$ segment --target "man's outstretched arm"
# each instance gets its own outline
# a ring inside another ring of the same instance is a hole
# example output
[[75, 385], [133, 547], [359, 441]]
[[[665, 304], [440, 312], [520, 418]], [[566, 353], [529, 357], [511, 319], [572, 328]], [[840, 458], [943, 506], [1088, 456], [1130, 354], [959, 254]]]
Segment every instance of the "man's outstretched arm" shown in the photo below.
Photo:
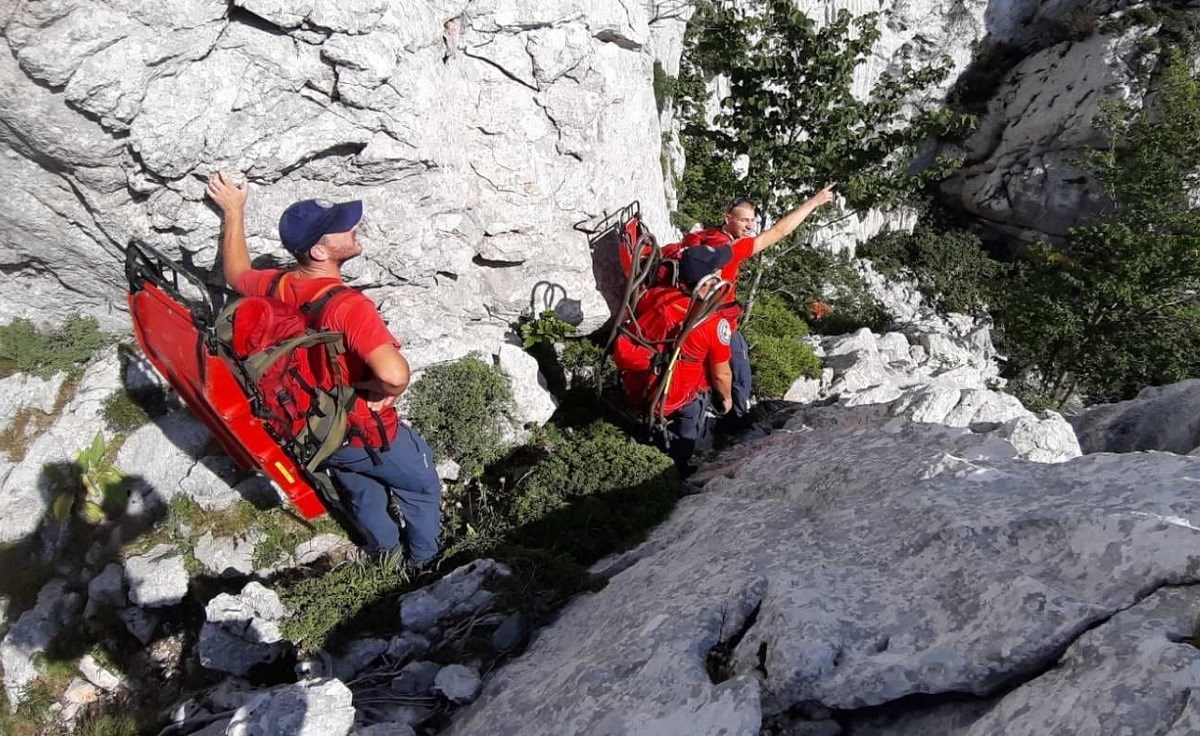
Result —
[[757, 254], [788, 236], [817, 208], [832, 201], [834, 196], [832, 191], [835, 184], [830, 184], [801, 205], [787, 214], [754, 239], [753, 253]]
[[209, 178], [206, 189], [206, 193], [222, 211], [224, 228], [221, 251], [223, 273], [230, 287], [235, 288], [242, 275], [251, 268], [245, 236], [244, 225], [244, 211], [249, 191], [249, 182], [237, 185], [233, 178], [223, 172], [218, 172]]

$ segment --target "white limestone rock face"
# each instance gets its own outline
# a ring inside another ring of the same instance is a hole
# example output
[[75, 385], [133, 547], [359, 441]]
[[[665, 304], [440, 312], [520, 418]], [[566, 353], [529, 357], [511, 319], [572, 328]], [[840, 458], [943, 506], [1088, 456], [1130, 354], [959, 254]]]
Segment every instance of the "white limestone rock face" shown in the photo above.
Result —
[[1105, 141], [1093, 125], [1102, 99], [1121, 100], [1140, 107], [1144, 84], [1138, 81], [1140, 51], [1137, 44], [1149, 31], [1136, 28], [1117, 36], [1099, 33], [1080, 41], [1060, 44], [1031, 55], [1014, 68], [989, 103], [987, 113], [974, 134], [966, 142], [967, 165], [942, 185], [943, 192], [959, 207], [985, 223], [1009, 233], [1032, 239], [1044, 236], [1061, 237], [1071, 227], [1101, 210], [1106, 202], [1098, 186], [1076, 164], [1089, 150], [1102, 146]]
[[1184, 454], [1190, 453], [1200, 447], [1200, 379], [1190, 379], [1170, 385], [1143, 389], [1134, 400], [1092, 407], [1079, 414], [1067, 418], [1075, 432], [1084, 452], [1129, 452], [1155, 450]]
[[60, 491], [55, 486], [52, 474], [46, 472], [47, 466], [67, 466], [74, 462], [79, 452], [90, 446], [97, 431], [103, 431], [107, 440], [112, 438], [105, 428], [103, 414], [105, 401], [121, 389], [120, 370], [115, 347], [97, 354], [82, 376], [74, 396], [67, 402], [50, 428], [30, 442], [24, 456], [5, 471], [0, 465], [0, 544], [25, 539], [35, 532], [46, 517], [50, 504]]
[[[1164, 454], [1092, 455], [1055, 465], [1015, 459], [1014, 448], [994, 435], [889, 418], [884, 407], [828, 407], [798, 411], [779, 432], [726, 453], [695, 476], [702, 492], [683, 498], [670, 516], [601, 591], [575, 599], [521, 656], [492, 675], [478, 701], [459, 714], [448, 732], [758, 734], [767, 716], [832, 709], [849, 716], [862, 707], [888, 705], [902, 713], [919, 706], [909, 695], [1023, 696], [985, 727], [948, 730], [895, 729], [879, 733], [1037, 733], [1057, 730], [1037, 723], [1078, 723], [1062, 732], [1089, 733], [1089, 718], [1116, 713], [1138, 733], [1167, 732], [1197, 678], [1196, 653], [1180, 643], [1189, 605], [1193, 616], [1200, 586], [1198, 459]], [[1137, 604], [1155, 591], [1181, 600], [1178, 610], [1164, 602], [1140, 623]], [[725, 642], [719, 677], [710, 676], [709, 654]], [[1054, 709], [1053, 704], [1079, 700], [1088, 708]], [[1144, 677], [1163, 691], [1144, 697]]]
[[353, 0], [336, 4], [206, 0], [169, 7], [140, 0], [87, 0], [72, 5], [24, 3], [5, 15], [4, 33], [11, 52], [0, 59], [0, 174], [15, 185], [0, 205], [0, 262], [21, 299], [0, 303], [0, 318], [56, 316], [63, 304], [77, 304], [110, 329], [125, 328], [121, 250], [134, 237], [208, 266], [215, 256], [220, 221], [204, 199], [202, 178], [219, 168], [247, 172], [252, 189], [247, 226], [252, 256], [288, 257], [278, 245], [277, 220], [285, 205], [302, 198], [364, 199], [367, 215], [361, 231], [366, 252], [349, 275], [379, 303], [415, 369], [477, 351], [496, 352], [511, 321], [530, 309], [535, 289], [554, 287], [553, 306], [579, 314], [587, 331], [608, 319], [585, 236], [572, 226], [637, 199], [653, 232], [670, 234], [660, 160], [661, 132], [651, 84], [656, 55], [674, 69], [686, 15], [640, 3], [581, 0], [453, 2]]
[[121, 471], [141, 478], [139, 493], [149, 496], [153, 503], [167, 503], [179, 493], [190, 490], [202, 496], [220, 497], [220, 493], [207, 494], [207, 490], [214, 485], [206, 468], [200, 468], [198, 461], [213, 438], [206, 427], [187, 410], [180, 410], [166, 415], [134, 431], [126, 440], [117, 455], [116, 464]]

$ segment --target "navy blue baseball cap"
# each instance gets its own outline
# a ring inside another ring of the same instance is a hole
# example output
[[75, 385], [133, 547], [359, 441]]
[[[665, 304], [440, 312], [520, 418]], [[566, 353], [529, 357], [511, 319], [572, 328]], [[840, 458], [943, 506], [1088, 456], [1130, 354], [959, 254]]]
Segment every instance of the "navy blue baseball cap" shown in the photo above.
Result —
[[717, 271], [729, 263], [732, 258], [732, 250], [730, 246], [715, 247], [709, 246], [692, 246], [684, 249], [680, 257], [679, 279], [689, 285], [695, 285], [705, 277]]
[[326, 234], [351, 231], [360, 221], [363, 213], [363, 206], [360, 200], [338, 203], [333, 203], [326, 200], [310, 199], [294, 203], [283, 212], [279, 222], [279, 231], [283, 245], [292, 253], [305, 253]]

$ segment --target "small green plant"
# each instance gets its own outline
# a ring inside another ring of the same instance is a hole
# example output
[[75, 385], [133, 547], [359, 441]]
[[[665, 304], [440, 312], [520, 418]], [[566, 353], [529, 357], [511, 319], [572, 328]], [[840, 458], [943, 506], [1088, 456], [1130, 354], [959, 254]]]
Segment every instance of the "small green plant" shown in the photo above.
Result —
[[961, 230], [939, 230], [923, 224], [910, 232], [890, 231], [879, 234], [859, 248], [858, 256], [871, 259], [880, 274], [891, 278], [907, 276], [914, 279], [927, 302], [940, 312], [983, 313], [991, 299], [990, 291], [995, 280], [1002, 275], [1003, 265], [987, 256], [977, 235]]
[[540, 344], [553, 344], [562, 342], [576, 331], [575, 326], [559, 318], [553, 309], [543, 310], [536, 318], [523, 321], [519, 324], [518, 330], [524, 348], [528, 349]]
[[808, 334], [808, 325], [788, 308], [787, 304], [778, 296], [766, 293], [757, 301], [752, 315], [745, 323], [742, 331], [749, 345], [754, 392], [761, 397], [781, 397], [786, 393], [794, 381], [800, 377], [819, 378], [822, 370], [821, 362], [809, 346], [799, 340]]
[[472, 355], [460, 360], [431, 367], [409, 390], [408, 415], [439, 458], [450, 458], [459, 464], [464, 479], [478, 474], [486, 465], [502, 456], [505, 450], [505, 430], [512, 424], [515, 408], [512, 391], [507, 375], [497, 367], [486, 363]]
[[150, 422], [150, 417], [130, 393], [126, 391], [120, 391], [110, 396], [104, 403], [103, 413], [107, 425], [111, 430], [121, 433], [128, 433]]
[[89, 524], [96, 524], [121, 512], [127, 499], [127, 489], [124, 476], [112, 463], [107, 454], [107, 446], [102, 432], [97, 432], [90, 445], [78, 454], [73, 467], [78, 474], [76, 478], [66, 480], [63, 492], [56, 497], [51, 506], [52, 515], [60, 522], [64, 522], [74, 515]]
[[61, 328], [47, 332], [39, 331], [28, 319], [18, 318], [6, 325], [0, 326], [0, 360], [7, 362], [14, 370], [48, 378], [58, 372], [73, 373], [80, 370], [95, 351], [105, 345], [108, 339], [98, 328], [95, 318], [72, 315], [67, 317]]
[[[362, 618], [365, 611], [388, 601], [410, 583], [406, 572], [391, 560], [386, 559], [378, 563], [367, 560], [345, 563], [323, 574], [281, 586], [277, 591], [290, 614], [282, 625], [283, 636], [303, 650], [309, 651], [324, 648], [333, 641], [335, 631], [353, 619], [366, 625]], [[391, 618], [387, 623], [394, 626], [395, 609], [387, 605]]]
[[586, 386], [594, 388], [603, 383], [605, 376], [609, 375], [615, 367], [601, 346], [589, 339], [568, 340], [563, 346], [559, 359], [560, 365], [569, 387]]

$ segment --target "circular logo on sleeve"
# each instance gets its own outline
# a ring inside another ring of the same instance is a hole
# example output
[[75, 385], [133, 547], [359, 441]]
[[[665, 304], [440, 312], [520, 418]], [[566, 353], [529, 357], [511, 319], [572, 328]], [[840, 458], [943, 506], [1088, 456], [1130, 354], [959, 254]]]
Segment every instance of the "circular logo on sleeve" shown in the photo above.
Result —
[[730, 344], [732, 329], [728, 319], [723, 318], [719, 320], [717, 327], [717, 333], [719, 341], [724, 345], [728, 346]]

